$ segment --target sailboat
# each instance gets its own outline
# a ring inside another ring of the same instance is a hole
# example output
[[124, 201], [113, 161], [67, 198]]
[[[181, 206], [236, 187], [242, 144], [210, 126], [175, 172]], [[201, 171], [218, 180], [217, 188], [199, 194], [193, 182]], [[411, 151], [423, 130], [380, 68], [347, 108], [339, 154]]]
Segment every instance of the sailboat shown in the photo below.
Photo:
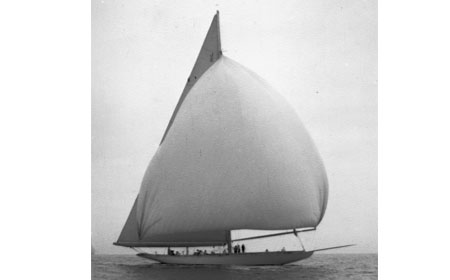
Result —
[[[115, 245], [133, 248], [167, 247], [168, 254], [139, 252], [137, 256], [168, 264], [259, 265], [280, 265], [297, 261], [310, 257], [316, 250], [239, 253], [232, 253], [233, 244], [246, 240], [290, 234], [298, 235], [302, 232], [315, 230], [324, 217], [328, 196], [328, 183], [325, 168], [314, 144], [295, 111], [271, 86], [255, 73], [222, 54], [218, 11], [214, 17], [194, 66], [162, 138], [161, 142], [144, 175], [140, 190], [127, 220]], [[281, 232], [237, 239], [232, 239], [232, 230], [285, 230]], [[189, 254], [189, 249], [206, 246], [223, 246], [224, 252], [213, 254]], [[171, 248], [186, 248], [186, 254], [181, 255], [173, 254]]]

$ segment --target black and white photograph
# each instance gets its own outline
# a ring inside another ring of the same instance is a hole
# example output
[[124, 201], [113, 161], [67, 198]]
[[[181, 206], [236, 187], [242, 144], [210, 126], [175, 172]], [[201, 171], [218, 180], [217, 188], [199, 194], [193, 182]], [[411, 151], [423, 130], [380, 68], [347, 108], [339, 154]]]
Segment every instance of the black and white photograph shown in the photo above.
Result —
[[450, 151], [448, 66], [450, 62], [449, 5], [445, 1], [321, 0], [98, 0], [76, 1], [52, 0], [3, 2], [0, 11], [0, 112], [1, 260], [0, 279], [131, 280], [218, 280], [447, 279], [450, 244], [448, 162]]
[[299, 279], [377, 279], [377, 1], [371, 1], [228, 1], [94, 1], [92, 9], [92, 279]]

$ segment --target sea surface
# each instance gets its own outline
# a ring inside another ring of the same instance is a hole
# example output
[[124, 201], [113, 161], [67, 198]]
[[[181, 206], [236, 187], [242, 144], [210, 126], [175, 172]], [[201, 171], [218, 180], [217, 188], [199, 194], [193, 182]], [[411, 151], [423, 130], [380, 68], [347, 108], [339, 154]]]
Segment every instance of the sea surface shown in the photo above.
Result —
[[247, 267], [239, 266], [186, 266], [157, 264], [133, 255], [96, 255], [92, 256], [92, 279], [98, 280], [102, 279], [115, 280], [113, 279], [130, 280], [152, 280], [185, 279], [207, 280], [212, 279], [216, 280], [263, 279], [278, 279], [282, 280], [307, 279], [377, 279], [378, 275], [378, 254], [315, 254], [310, 258], [290, 265], [278, 266]]

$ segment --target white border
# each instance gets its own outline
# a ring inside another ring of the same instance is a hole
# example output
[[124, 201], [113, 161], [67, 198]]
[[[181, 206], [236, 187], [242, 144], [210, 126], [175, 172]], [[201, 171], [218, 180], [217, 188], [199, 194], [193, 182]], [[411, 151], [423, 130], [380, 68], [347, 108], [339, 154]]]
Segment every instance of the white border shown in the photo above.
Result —
[[450, 235], [448, 222], [450, 187], [448, 178], [449, 138], [449, 65], [449, 38], [448, 34], [449, 18], [448, 14], [449, 6], [447, 2], [429, 1], [382, 1], [379, 5], [379, 143], [379, 273], [380, 279], [443, 279], [447, 277], [449, 242]]
[[[2, 278], [88, 279], [90, 275], [90, 13], [89, 2], [65, 1], [10, 1], [2, 5], [0, 19], [2, 39], [0, 56], [1, 100], [0, 120], [3, 133], [1, 139], [2, 200], [0, 212], [2, 216]], [[449, 144], [449, 64], [449, 5], [444, 1], [382, 1], [380, 5], [379, 30], [379, 97], [379, 217], [380, 279], [441, 279], [446, 278], [450, 236], [448, 218], [449, 190], [448, 174]]]
[[1, 178], [2, 200], [0, 204], [1, 222], [1, 279], [90, 279], [90, 273], [90, 27], [90, 1], [8, 1], [2, 3], [0, 10], [1, 41], [0, 46], [0, 92], [1, 152]]

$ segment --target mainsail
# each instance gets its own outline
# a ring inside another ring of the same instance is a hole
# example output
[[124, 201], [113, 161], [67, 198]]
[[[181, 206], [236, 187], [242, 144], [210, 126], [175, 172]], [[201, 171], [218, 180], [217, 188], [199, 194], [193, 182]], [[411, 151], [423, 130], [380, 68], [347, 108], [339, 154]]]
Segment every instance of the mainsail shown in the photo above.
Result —
[[217, 12], [213, 19], [199, 54], [192, 70], [188, 78], [184, 89], [181, 95], [174, 111], [161, 141], [161, 145], [164, 140], [174, 120], [181, 105], [187, 94], [197, 81], [209, 67], [213, 65], [222, 55], [220, 33], [219, 13]]
[[222, 55], [217, 14], [214, 18], [194, 68], [164, 135], [162, 142], [145, 173], [139, 194], [117, 243], [121, 245], [133, 247], [144, 246], [195, 246], [223, 244], [229, 240], [229, 231], [236, 229], [250, 229], [271, 230], [316, 227], [323, 217], [327, 205], [328, 185], [325, 169], [313, 142], [296, 113], [282, 97], [260, 77], [236, 62]]

